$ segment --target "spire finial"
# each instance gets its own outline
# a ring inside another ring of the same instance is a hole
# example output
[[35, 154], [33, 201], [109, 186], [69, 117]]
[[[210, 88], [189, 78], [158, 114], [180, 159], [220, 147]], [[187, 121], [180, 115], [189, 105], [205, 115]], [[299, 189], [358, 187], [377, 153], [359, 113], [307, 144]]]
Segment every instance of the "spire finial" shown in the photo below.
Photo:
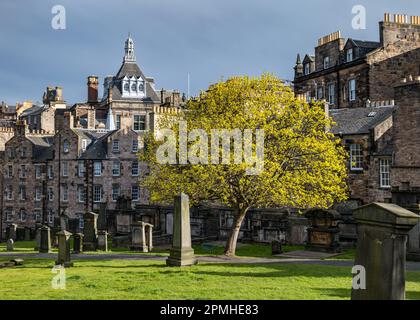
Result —
[[134, 42], [131, 37], [131, 32], [129, 32], [127, 40], [125, 42], [125, 51], [124, 62], [135, 62], [136, 60], [134, 50]]

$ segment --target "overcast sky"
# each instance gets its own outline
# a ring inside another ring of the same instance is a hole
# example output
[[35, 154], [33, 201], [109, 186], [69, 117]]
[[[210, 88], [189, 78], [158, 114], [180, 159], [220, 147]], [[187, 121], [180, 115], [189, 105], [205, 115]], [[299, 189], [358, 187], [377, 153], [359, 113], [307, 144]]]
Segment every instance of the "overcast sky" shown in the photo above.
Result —
[[[91, 74], [99, 76], [102, 92], [103, 76], [115, 75], [122, 62], [124, 42], [130, 31], [135, 42], [137, 62], [146, 75], [155, 78], [157, 88], [178, 89], [182, 92], [187, 92], [187, 76], [189, 72], [191, 81], [191, 95], [207, 88], [210, 84], [233, 75], [258, 75], [264, 72], [271, 72], [282, 78], [292, 79], [296, 53], [312, 53], [318, 38], [340, 29], [345, 37], [378, 41], [378, 21], [382, 20], [384, 12], [420, 15], [420, 2], [416, 0], [301, 0], [297, 1], [279, 0], [125, 0], [117, 1], [95, 0], [30, 1], [24, 0], [0, 0], [0, 100], [12, 104], [26, 100], [40, 101], [47, 85], [62, 86], [65, 100], [70, 104], [86, 100], [86, 77]], [[367, 30], [353, 30], [352, 25], [352, 7], [359, 4], [365, 5], [367, 14]], [[66, 10], [66, 30], [54, 30], [50, 24], [54, 16], [50, 11], [54, 5], [63, 5]]]

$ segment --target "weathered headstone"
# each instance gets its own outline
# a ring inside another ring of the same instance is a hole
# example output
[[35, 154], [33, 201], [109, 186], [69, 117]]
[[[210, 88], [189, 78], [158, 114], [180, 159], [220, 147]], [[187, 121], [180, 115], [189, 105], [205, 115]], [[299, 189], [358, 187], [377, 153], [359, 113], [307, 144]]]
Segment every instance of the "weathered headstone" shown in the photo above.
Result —
[[281, 254], [283, 253], [281, 241], [277, 240], [273, 240], [272, 243], [272, 255], [276, 255]]
[[97, 229], [97, 224], [98, 214], [91, 212], [87, 212], [89, 213], [84, 214], [84, 225], [83, 232], [84, 236], [83, 251], [96, 251], [97, 249], [98, 234]]
[[166, 261], [168, 266], [189, 266], [197, 263], [191, 244], [191, 232], [190, 219], [189, 196], [182, 194], [175, 197], [174, 209], [173, 234], [173, 243], [172, 248], [170, 251], [170, 255]]
[[24, 232], [24, 240], [27, 241], [31, 241], [31, 229], [29, 227], [25, 227]]
[[36, 224], [35, 239], [35, 246], [34, 250], [37, 251], [39, 251], [41, 239], [41, 231], [42, 225], [40, 224]]
[[11, 239], [15, 241], [16, 241], [17, 237], [17, 224], [11, 224], [7, 227], [6, 231], [6, 235], [7, 239]]
[[7, 248], [6, 246], [7, 251], [14, 251], [14, 243], [13, 239], [9, 239], [8, 241], [7, 239]]
[[103, 251], [108, 251], [108, 232], [103, 230], [102, 230], [98, 232], [98, 240], [97, 249]]
[[[358, 238], [355, 262], [355, 266], [365, 269], [365, 288], [352, 288], [352, 300], [401, 300], [405, 299], [405, 272], [406, 248], [408, 233], [419, 221], [419, 216], [394, 204], [374, 203], [355, 209], [353, 215], [357, 223], [357, 230]], [[364, 280], [360, 278], [360, 283]]]
[[50, 253], [51, 251], [51, 231], [49, 227], [47, 226], [43, 226], [41, 229], [40, 245], [39, 250], [40, 253]]
[[81, 233], [75, 233], [73, 237], [73, 252], [74, 254], [78, 254], [83, 252], [83, 241], [84, 235]]
[[56, 265], [62, 265], [65, 267], [70, 267], [74, 265], [71, 261], [70, 250], [70, 238], [72, 234], [69, 232], [64, 230], [62, 231], [61, 231], [57, 234], [58, 238], [58, 258], [56, 262]]
[[130, 245], [131, 250], [136, 251], [147, 252], [151, 252], [153, 248], [152, 240], [153, 236], [152, 237], [153, 229], [153, 225], [140, 221], [132, 223], [131, 246]]

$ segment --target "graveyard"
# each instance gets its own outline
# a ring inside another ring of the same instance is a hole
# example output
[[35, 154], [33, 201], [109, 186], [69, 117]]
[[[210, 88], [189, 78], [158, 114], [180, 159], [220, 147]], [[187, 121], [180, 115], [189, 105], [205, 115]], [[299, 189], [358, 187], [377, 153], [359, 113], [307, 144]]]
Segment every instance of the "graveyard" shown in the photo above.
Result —
[[[56, 244], [52, 245], [49, 227], [42, 227], [37, 241], [15, 242], [11, 239], [0, 245], [0, 294], [3, 300], [25, 299], [83, 300], [87, 299], [134, 300], [212, 300], [216, 299], [235, 300], [315, 300], [382, 299], [420, 299], [420, 262], [405, 262], [404, 234], [419, 220], [417, 216], [397, 206], [388, 204], [374, 204], [362, 207], [355, 211], [355, 217], [359, 220], [361, 240], [356, 250], [346, 250], [335, 253], [307, 251], [302, 247], [273, 244], [238, 244], [236, 257], [223, 255], [223, 246], [217, 242], [193, 244], [191, 240], [189, 214], [189, 199], [186, 194], [175, 197], [174, 231], [172, 246], [153, 246], [151, 237], [146, 236], [153, 226], [139, 222], [133, 232], [132, 245], [128, 248], [114, 248], [106, 232], [97, 230], [95, 213], [87, 214], [84, 234], [73, 235], [66, 230], [66, 224], [63, 219], [62, 230], [56, 234]], [[368, 266], [368, 290], [358, 291], [352, 288], [353, 275], [352, 268], [355, 263]], [[388, 246], [384, 248], [375, 246], [365, 235], [376, 233]], [[391, 229], [398, 230], [402, 237], [388, 236]], [[388, 276], [387, 282], [380, 281]]]

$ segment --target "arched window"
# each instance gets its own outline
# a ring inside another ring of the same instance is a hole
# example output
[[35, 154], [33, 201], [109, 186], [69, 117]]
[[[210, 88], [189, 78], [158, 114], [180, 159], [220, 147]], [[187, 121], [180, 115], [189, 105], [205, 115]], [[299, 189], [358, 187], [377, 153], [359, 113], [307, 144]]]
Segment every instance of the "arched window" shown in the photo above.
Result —
[[64, 153], [68, 153], [69, 151], [69, 146], [70, 148], [69, 142], [68, 140], [64, 140], [63, 143], [63, 151]]

